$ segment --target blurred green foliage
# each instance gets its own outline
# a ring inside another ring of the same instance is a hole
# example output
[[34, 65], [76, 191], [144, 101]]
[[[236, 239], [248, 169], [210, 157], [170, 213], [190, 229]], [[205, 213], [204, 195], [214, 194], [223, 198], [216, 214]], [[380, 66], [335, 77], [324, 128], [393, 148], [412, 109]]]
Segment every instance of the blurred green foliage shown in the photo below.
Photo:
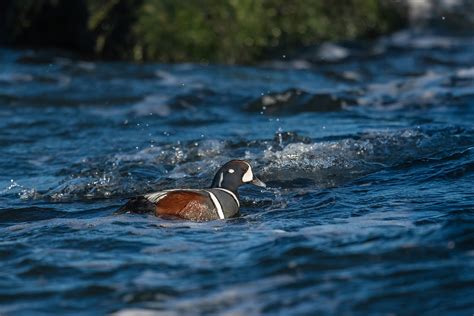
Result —
[[[80, 22], [77, 16], [70, 21], [75, 21], [77, 38], [65, 36], [70, 40], [80, 42], [82, 45], [69, 45], [83, 48], [83, 51], [93, 51], [96, 55], [107, 58], [130, 59], [138, 61], [154, 60], [164, 62], [185, 62], [251, 63], [277, 53], [287, 53], [299, 48], [328, 40], [343, 40], [370, 37], [390, 32], [403, 26], [406, 22], [406, 14], [400, 4], [387, 0], [343, 0], [337, 1], [319, 0], [139, 0], [3, 0], [11, 3], [5, 14], [9, 19], [6, 26], [11, 37], [10, 42], [15, 43], [15, 39], [41, 38], [42, 34], [35, 35], [36, 23], [54, 23], [37, 17], [56, 10], [74, 16], [74, 10], [66, 7], [76, 6], [76, 15], [81, 15]], [[88, 15], [82, 16], [81, 10], [77, 10], [81, 3], [87, 11]], [[56, 24], [57, 31], [75, 27]], [[89, 48], [83, 43], [89, 43], [87, 38], [93, 38]], [[49, 29], [50, 35], [55, 32]]]

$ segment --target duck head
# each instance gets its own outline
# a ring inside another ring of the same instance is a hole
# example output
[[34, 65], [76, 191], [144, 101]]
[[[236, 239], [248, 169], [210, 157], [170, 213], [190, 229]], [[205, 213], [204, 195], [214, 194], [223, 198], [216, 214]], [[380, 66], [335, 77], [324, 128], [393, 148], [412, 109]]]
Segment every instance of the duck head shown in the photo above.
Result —
[[238, 188], [242, 185], [247, 184], [251, 184], [262, 187], [266, 187], [265, 183], [263, 182], [255, 176], [252, 169], [250, 165], [247, 161], [241, 160], [231, 160], [222, 166], [217, 172], [212, 183], [211, 188], [221, 188], [229, 190], [235, 193], [237, 193]]

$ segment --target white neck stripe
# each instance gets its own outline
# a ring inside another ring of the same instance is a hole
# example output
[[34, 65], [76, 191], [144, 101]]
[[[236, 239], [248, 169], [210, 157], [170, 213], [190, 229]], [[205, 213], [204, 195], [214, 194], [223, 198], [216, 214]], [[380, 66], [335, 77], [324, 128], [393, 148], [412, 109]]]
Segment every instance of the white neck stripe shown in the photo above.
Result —
[[220, 177], [218, 185], [221, 186], [223, 181], [224, 175], [223, 177], [223, 172], [221, 172], [220, 175]]
[[217, 198], [212, 192], [208, 191], [206, 191], [209, 195], [212, 201], [216, 208], [220, 219], [225, 219], [224, 213], [223, 212], [222, 207]]
[[233, 197], [236, 202], [238, 206], [239, 207], [240, 207], [240, 203], [237, 197], [232, 191], [222, 188], [214, 188], [220, 190], [221, 190], [229, 194]]

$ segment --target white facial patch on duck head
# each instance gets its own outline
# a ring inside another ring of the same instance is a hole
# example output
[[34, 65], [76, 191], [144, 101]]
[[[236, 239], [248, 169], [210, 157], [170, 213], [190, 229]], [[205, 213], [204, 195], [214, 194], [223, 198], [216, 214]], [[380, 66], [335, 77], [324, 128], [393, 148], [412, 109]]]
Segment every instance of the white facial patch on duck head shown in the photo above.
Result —
[[242, 182], [245, 183], [251, 182], [253, 179], [253, 173], [251, 168], [249, 164], [247, 164], [249, 167], [247, 171], [245, 173], [242, 178]]
[[232, 174], [233, 173], [236, 171], [233, 169], [229, 169], [228, 172]]

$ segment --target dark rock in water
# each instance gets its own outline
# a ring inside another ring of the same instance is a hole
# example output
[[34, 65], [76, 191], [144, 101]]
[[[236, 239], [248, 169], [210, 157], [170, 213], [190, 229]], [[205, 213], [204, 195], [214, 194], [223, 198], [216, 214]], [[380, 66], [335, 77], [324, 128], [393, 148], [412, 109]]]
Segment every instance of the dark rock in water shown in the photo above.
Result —
[[245, 107], [245, 109], [250, 112], [262, 112], [267, 115], [290, 115], [305, 112], [327, 112], [340, 111], [346, 104], [357, 104], [356, 100], [347, 96], [338, 96], [327, 93], [312, 94], [299, 89], [290, 89], [283, 92], [272, 93], [265, 95], [258, 99], [249, 103]]
[[202, 104], [206, 99], [216, 96], [215, 92], [209, 89], [196, 89], [189, 93], [176, 96], [170, 103], [173, 109], [186, 109], [193, 108], [198, 105]]
[[[217, 122], [221, 122], [227, 118], [220, 113], [220, 109], [227, 104], [243, 104], [252, 98], [246, 96], [238, 95], [227, 92], [223, 93], [207, 88], [196, 88], [176, 95], [164, 97], [161, 93], [154, 93], [146, 96], [131, 109], [131, 114], [139, 116], [147, 116], [151, 113], [160, 117], [172, 117], [173, 119], [168, 121], [169, 124], [178, 127], [212, 124]], [[240, 111], [240, 106], [235, 107]]]

